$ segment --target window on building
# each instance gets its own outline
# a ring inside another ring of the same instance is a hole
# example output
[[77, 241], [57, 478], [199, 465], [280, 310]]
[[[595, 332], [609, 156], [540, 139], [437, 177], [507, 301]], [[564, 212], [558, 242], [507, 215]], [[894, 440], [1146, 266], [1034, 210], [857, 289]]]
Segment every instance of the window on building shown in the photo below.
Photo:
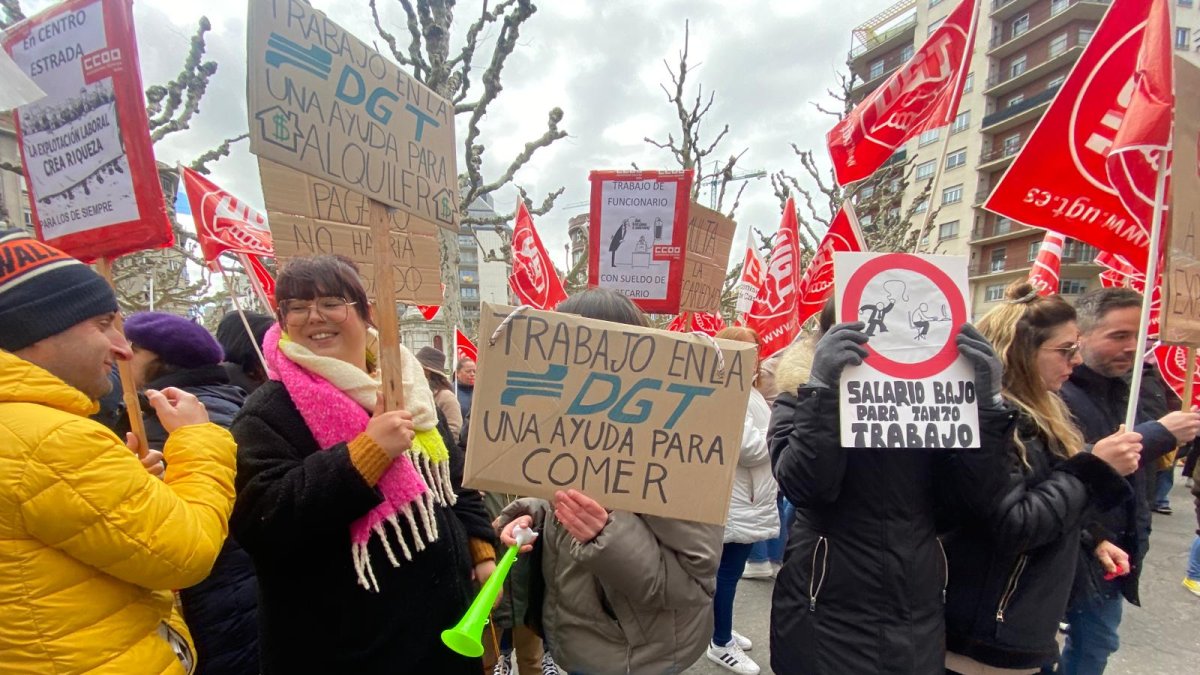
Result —
[[929, 0], [929, 7], [931, 8], [935, 7], [940, 4], [941, 4], [942, 0]]
[[1004, 296], [1005, 288], [1004, 284], [988, 285], [985, 290], [985, 302], [994, 302], [1002, 300]]
[[929, 203], [929, 199], [925, 199], [917, 203], [913, 213], [925, 213], [928, 209]]
[[918, 140], [918, 146], [923, 146], [938, 141], [940, 137], [940, 128], [929, 130], [921, 133]]
[[1069, 4], [1069, 0], [1052, 0], [1051, 4], [1050, 15], [1054, 16], [1065, 10]]
[[1175, 38], [1174, 45], [1176, 49], [1188, 49], [1190, 40], [1190, 29], [1186, 27], [1176, 27], [1175, 32]]
[[970, 111], [968, 110], [959, 113], [955, 118], [955, 119], [951, 126], [951, 134], [958, 133], [970, 127]]
[[1014, 154], [1020, 150], [1022, 140], [1021, 134], [1017, 133], [1006, 137], [1003, 141], [1003, 150], [1004, 156], [1009, 156]]
[[942, 200], [941, 202], [943, 205], [961, 202], [963, 193], [962, 184], [957, 185], [945, 188], [942, 192]]
[[34, 228], [32, 212], [28, 210], [23, 210], [23, 218], [26, 229], [33, 230]]
[[869, 213], [859, 216], [859, 224], [865, 229], [870, 229], [874, 224], [874, 214]]
[[1040, 251], [1041, 243], [1039, 240], [1038, 242], [1034, 242], [1029, 245], [1028, 257], [1028, 261], [1031, 262], [1035, 261]]
[[1066, 33], [1057, 36], [1050, 41], [1048, 50], [1049, 58], [1054, 58], [1061, 55], [1066, 52], [1068, 45], [1068, 37]]
[[459, 244], [460, 250], [467, 249], [474, 249], [476, 246], [474, 238], [469, 235], [459, 235]]
[[970, 93], [973, 89], [974, 72], [970, 72], [964, 80], [963, 93]]
[[939, 227], [938, 237], [939, 241], [957, 238], [959, 233], [959, 221], [956, 220], [940, 224]]
[[884, 61], [881, 59], [870, 64], [869, 69], [868, 81], [873, 80], [883, 75], [884, 67]]
[[928, 27], [927, 32], [927, 36], [932, 34], [944, 22], [945, 18], [944, 17], [931, 23]]
[[1029, 14], [1023, 14], [1012, 21], [1011, 26], [1011, 37], [1015, 38], [1023, 34], [1029, 30], [1030, 22]]
[[992, 250], [990, 258], [990, 272], [999, 272], [1004, 271], [1006, 264], [1006, 248], [999, 248]]
[[904, 62], [911, 60], [914, 54], [914, 49], [913, 45], [907, 45], [902, 49], [901, 56], [901, 61]]
[[1061, 86], [1065, 82], [1066, 76], [1064, 75], [1059, 75], [1054, 78], [1048, 82], [1046, 88], [1049, 90], [1055, 89]]
[[480, 296], [478, 288], [470, 287], [461, 287], [461, 294], [463, 299], [472, 300], [478, 300]]
[[966, 164], [967, 151], [965, 147], [954, 151], [947, 155], [946, 162], [946, 169], [949, 170]]
[[1082, 46], [1087, 45], [1094, 34], [1094, 27], [1084, 27], [1079, 29], [1078, 38], [1078, 44]]
[[475, 285], [479, 282], [474, 272], [460, 272], [460, 283], [465, 284]]
[[1193, 6], [1193, 0], [1177, 0], [1177, 5], [1181, 7], [1189, 8]]
[[936, 160], [930, 160], [916, 166], [915, 179], [922, 180], [930, 178], [934, 175], [936, 168]]
[[1014, 78], [1024, 73], [1027, 68], [1027, 57], [1023, 55], [1013, 60], [1010, 64], [1009, 71], [1010, 78]]
[[1024, 93], [1018, 93], [1008, 99], [1005, 104], [1006, 107], [1011, 107], [1019, 104], [1024, 101]]
[[1004, 217], [997, 218], [993, 234], [996, 235], [1000, 235], [1008, 233], [1012, 229], [1013, 221], [1011, 219]]
[[865, 200], [870, 198], [874, 195], [875, 189], [875, 185], [864, 185], [858, 190], [857, 194], [858, 200]]
[[887, 188], [891, 193], [896, 193], [900, 192], [901, 186], [901, 179], [898, 177], [896, 177], [891, 179], [888, 183]]
[[1079, 295], [1085, 293], [1087, 289], [1085, 281], [1070, 279], [1065, 279], [1060, 281], [1060, 286], [1059, 293], [1062, 295]]
[[900, 209], [897, 205], [888, 209], [887, 214], [887, 218], [888, 222], [898, 222], [900, 218]]

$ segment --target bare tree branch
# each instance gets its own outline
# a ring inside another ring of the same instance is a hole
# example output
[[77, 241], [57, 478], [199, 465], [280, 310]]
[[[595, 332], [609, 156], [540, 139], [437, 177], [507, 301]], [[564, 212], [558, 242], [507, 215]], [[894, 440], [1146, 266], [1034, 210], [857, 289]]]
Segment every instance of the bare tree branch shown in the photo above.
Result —
[[217, 161], [222, 158], [230, 155], [232, 144], [248, 138], [248, 133], [244, 133], [235, 137], [225, 139], [222, 143], [200, 155], [190, 163], [189, 168], [199, 173], [206, 175], [210, 173], [206, 163], [213, 161]]
[[187, 58], [179, 75], [165, 86], [159, 85], [152, 86], [146, 90], [147, 110], [152, 141], [157, 142], [169, 134], [189, 128], [191, 119], [199, 110], [199, 106], [212, 76], [218, 69], [215, 61], [201, 61], [206, 50], [205, 34], [212, 28], [208, 18], [202, 16], [197, 30], [191, 41]]

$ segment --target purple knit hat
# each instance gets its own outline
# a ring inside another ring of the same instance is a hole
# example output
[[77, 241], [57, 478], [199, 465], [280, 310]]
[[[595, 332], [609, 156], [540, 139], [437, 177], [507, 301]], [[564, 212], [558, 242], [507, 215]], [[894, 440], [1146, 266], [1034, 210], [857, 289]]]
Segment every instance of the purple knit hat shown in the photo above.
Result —
[[154, 353], [165, 363], [182, 368], [194, 368], [218, 364], [224, 359], [224, 353], [219, 343], [204, 327], [189, 319], [162, 312], [140, 312], [132, 315], [125, 320], [124, 328], [126, 337], [133, 345]]

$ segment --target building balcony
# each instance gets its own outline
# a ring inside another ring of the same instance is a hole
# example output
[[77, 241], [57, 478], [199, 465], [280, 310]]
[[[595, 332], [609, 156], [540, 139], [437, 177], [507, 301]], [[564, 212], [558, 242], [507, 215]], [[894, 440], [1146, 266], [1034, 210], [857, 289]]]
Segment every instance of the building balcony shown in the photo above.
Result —
[[989, 16], [995, 21], [1000, 21], [1020, 14], [1022, 10], [1026, 9], [1040, 1], [1038, 0], [991, 0], [990, 5]]
[[[969, 281], [974, 282], [1010, 283], [1018, 278], [1028, 276], [1034, 264], [1022, 258], [1019, 264], [1014, 261], [1012, 265], [993, 272], [991, 261], [986, 261], [969, 267], [968, 273]], [[1085, 277], [1091, 277], [1101, 271], [1101, 267], [1089, 261], [1074, 261], [1063, 259], [1060, 268], [1060, 278], [1064, 280]], [[1098, 286], [1099, 282], [1093, 280]]]
[[984, 92], [987, 96], [1000, 97], [1018, 90], [1059, 70], [1065, 75], [1070, 65], [1077, 61], [1085, 46], [1076, 44], [1036, 65], [1027, 67], [1020, 73], [1012, 74], [1011, 70], [989, 78]]
[[1025, 139], [1022, 139], [1021, 142], [1015, 145], [1009, 145], [988, 151], [983, 152], [980, 157], [980, 162], [976, 169], [981, 172], [991, 172], [1007, 168], [1023, 146]]
[[898, 61], [896, 63], [884, 68], [881, 74], [867, 81], [860, 82], [852, 87], [849, 91], [849, 98], [856, 103], [860, 102], [888, 79], [903, 63]]
[[[1035, 229], [1013, 221], [1008, 221], [1007, 225], [998, 221], [990, 229], [980, 226], [974, 227], [968, 243], [973, 246], [980, 246], [1028, 237]], [[1045, 232], [1041, 230], [1036, 230], [1040, 236]]]
[[981, 123], [981, 132], [988, 134], [998, 134], [1026, 123], [1040, 117], [1058, 92], [1061, 87], [1057, 86], [1045, 90], [1033, 96], [1027, 98], [1020, 103], [1002, 108], [991, 114], [984, 117]]
[[917, 0], [904, 0], [891, 7], [856, 29], [853, 34], [857, 43], [849, 52], [850, 62], [868, 61], [872, 56], [880, 55], [905, 44], [912, 44], [917, 20], [915, 9]]
[[1017, 52], [1051, 35], [1055, 31], [1060, 29], [1075, 21], [1091, 21], [1100, 22], [1112, 0], [1068, 0], [1069, 4], [1061, 9], [1053, 10], [1051, 4], [1029, 11], [1028, 27], [1014, 35], [1009, 32], [1011, 28], [1006, 24], [1007, 30], [990, 41], [988, 56], [995, 59], [1001, 59]]

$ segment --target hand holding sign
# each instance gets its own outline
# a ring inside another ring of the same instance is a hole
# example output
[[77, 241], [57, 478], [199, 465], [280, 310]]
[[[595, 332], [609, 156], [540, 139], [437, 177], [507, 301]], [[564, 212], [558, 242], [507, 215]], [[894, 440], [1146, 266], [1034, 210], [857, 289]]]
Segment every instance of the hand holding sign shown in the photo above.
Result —
[[1003, 367], [987, 339], [971, 324], [963, 324], [956, 340], [959, 351], [971, 364], [975, 371], [976, 390], [981, 409], [999, 410], [1003, 404], [1001, 393]]
[[843, 370], [850, 365], [860, 365], [866, 357], [868, 353], [864, 346], [870, 337], [862, 332], [866, 325], [861, 322], [840, 323], [832, 328], [819, 341], [814, 354], [809, 386], [819, 388], [830, 388], [839, 382]]

